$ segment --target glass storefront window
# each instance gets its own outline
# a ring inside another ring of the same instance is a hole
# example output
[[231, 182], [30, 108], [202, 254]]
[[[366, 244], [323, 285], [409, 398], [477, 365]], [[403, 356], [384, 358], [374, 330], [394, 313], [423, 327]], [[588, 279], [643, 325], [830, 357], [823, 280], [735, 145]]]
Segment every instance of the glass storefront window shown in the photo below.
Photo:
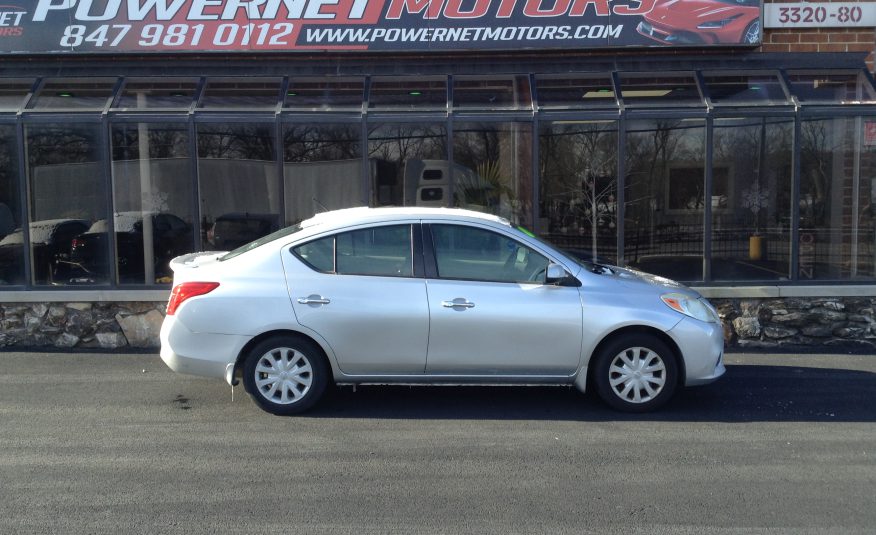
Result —
[[454, 123], [453, 132], [453, 165], [451, 169], [451, 192], [454, 206], [492, 213], [508, 219], [516, 224], [532, 228], [532, 124], [520, 122], [494, 122], [466, 123]]
[[801, 282], [809, 280], [872, 280], [876, 275], [874, 271], [875, 234], [874, 201], [876, 197], [876, 143], [867, 133], [868, 129], [876, 129], [876, 119], [855, 117], [803, 120], [801, 135], [801, 176], [799, 238], [799, 278]]
[[[369, 169], [371, 180], [371, 205], [376, 206], [394, 205], [399, 206], [453, 206], [451, 167], [448, 157], [446, 128], [444, 124], [398, 123], [370, 125], [368, 137]], [[461, 168], [456, 177], [466, 176]]]
[[793, 119], [759, 118], [717, 119], [714, 124], [713, 138], [712, 245], [712, 276], [714, 280], [786, 280], [790, 273], [791, 190], [793, 133]]
[[718, 71], [720, 72], [703, 73], [703, 79], [711, 101], [716, 106], [729, 105], [733, 106], [746, 105], [784, 105], [789, 104], [788, 98], [779, 80], [777, 73], [730, 73]]
[[[122, 284], [168, 284], [172, 282], [172, 273], [167, 265], [171, 259], [194, 250], [192, 206], [192, 183], [186, 178], [190, 174], [189, 143], [188, 129], [186, 123], [126, 123], [112, 125], [112, 164], [114, 225], [115, 233], [117, 281]], [[108, 229], [106, 224], [92, 226], [90, 239], [105, 240]]]
[[349, 124], [305, 124], [285, 123], [283, 128], [285, 219], [287, 225], [297, 223], [320, 212], [363, 205], [366, 195], [363, 191], [361, 149], [361, 127], [359, 123]]
[[403, 77], [376, 77], [371, 80], [369, 99], [369, 108], [388, 110], [414, 110], [418, 111], [447, 109], [447, 77], [423, 77], [417, 78]]
[[541, 123], [539, 137], [540, 213], [539, 230], [547, 239], [576, 257], [588, 260], [597, 259], [617, 264], [617, 156], [618, 138], [616, 122], [574, 121]]
[[111, 98], [114, 87], [117, 82], [117, 78], [80, 78], [78, 79], [47, 79], [28, 105], [28, 109], [35, 110], [101, 110], [105, 108]]
[[867, 77], [863, 71], [842, 71], [838, 72], [824, 71], [788, 71], [788, 77], [792, 92], [802, 104], [832, 104], [871, 103], [876, 102], [876, 93]]
[[121, 109], [187, 109], [191, 106], [196, 94], [199, 81], [197, 78], [168, 78], [137, 78], [127, 79], [115, 107]]
[[22, 213], [19, 192], [19, 164], [16, 129], [14, 125], [0, 125], [0, 286], [12, 284], [24, 284], [24, 239], [22, 227]]
[[0, 79], [0, 111], [18, 111], [24, 103], [26, 97], [32, 89], [34, 80], [30, 79]]
[[458, 76], [453, 78], [453, 107], [457, 109], [510, 110], [531, 109], [532, 105], [528, 76], [518, 75], [517, 76], [495, 77], [482, 77]]
[[199, 108], [208, 109], [274, 109], [280, 101], [281, 78], [265, 78], [247, 77], [245, 78], [208, 78], [207, 83], [199, 104]]
[[102, 138], [99, 124], [55, 124], [26, 124], [26, 147], [31, 249], [32, 279], [35, 285], [93, 284], [106, 281], [98, 280], [97, 273], [108, 273], [106, 242], [87, 241], [82, 238], [96, 222], [106, 219], [107, 191], [101, 154]]
[[703, 120], [658, 119], [628, 122], [626, 128], [626, 165], [624, 228], [624, 256], [626, 264], [644, 271], [683, 281], [699, 281], [703, 279], [703, 271], [705, 156], [705, 129]]
[[202, 248], [206, 250], [226, 251], [234, 249], [280, 228], [280, 205], [274, 123], [203, 123], [197, 125], [198, 173], [201, 212]]
[[625, 106], [635, 107], [639, 106], [704, 107], [705, 103], [699, 90], [696, 79], [692, 73], [664, 74], [630, 73], [619, 73], [621, 97]]
[[617, 107], [616, 95], [611, 77], [607, 75], [577, 76], [566, 75], [546, 75], [537, 77], [536, 82], [539, 109], [576, 109], [613, 108]]
[[346, 110], [360, 110], [364, 99], [364, 79], [344, 77], [336, 78], [306, 78], [291, 78], [284, 99], [284, 108], [300, 110], [321, 110], [325, 111]]

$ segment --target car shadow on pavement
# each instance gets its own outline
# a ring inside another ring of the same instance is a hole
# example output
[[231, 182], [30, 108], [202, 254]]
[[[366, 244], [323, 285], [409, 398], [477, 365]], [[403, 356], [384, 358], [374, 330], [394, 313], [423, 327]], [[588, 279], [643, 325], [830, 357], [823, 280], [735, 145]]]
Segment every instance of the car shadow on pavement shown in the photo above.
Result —
[[541, 387], [457, 387], [360, 386], [355, 393], [351, 387], [341, 387], [310, 413], [313, 417], [332, 418], [446, 419], [606, 421], [777, 422], [876, 422], [876, 372], [789, 366], [728, 365], [726, 375], [716, 383], [701, 387], [684, 389], [660, 411], [647, 414], [625, 414], [608, 409], [592, 392], [585, 397], [573, 388]]

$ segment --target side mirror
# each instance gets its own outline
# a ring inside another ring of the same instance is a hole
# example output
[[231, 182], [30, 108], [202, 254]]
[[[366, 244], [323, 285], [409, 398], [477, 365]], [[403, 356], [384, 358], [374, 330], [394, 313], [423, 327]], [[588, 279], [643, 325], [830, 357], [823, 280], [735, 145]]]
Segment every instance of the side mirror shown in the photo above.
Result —
[[545, 284], [557, 284], [561, 283], [568, 278], [569, 275], [561, 265], [554, 263], [549, 263], [546, 269], [546, 275]]

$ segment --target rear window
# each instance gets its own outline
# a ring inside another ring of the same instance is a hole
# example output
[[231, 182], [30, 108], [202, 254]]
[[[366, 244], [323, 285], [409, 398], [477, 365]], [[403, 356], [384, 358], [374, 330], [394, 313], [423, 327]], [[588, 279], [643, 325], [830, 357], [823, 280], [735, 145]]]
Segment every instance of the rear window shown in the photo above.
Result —
[[289, 236], [301, 230], [301, 226], [296, 224], [282, 229], [253, 241], [233, 250], [219, 258], [219, 261], [223, 261], [231, 259], [277, 239]]

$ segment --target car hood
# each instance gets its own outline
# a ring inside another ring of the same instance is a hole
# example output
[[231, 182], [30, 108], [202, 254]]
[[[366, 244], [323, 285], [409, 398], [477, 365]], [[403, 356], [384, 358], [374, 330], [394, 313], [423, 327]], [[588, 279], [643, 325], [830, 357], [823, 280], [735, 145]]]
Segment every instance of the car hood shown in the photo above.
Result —
[[735, 14], [741, 14], [749, 10], [759, 11], [759, 8], [751, 6], [743, 6], [724, 3], [713, 0], [669, 0], [668, 2], [658, 3], [645, 18], [652, 21], [671, 23], [678, 22], [681, 16], [693, 16], [699, 19], [703, 18], [718, 19], [729, 17]]
[[607, 277], [611, 278], [616, 282], [626, 287], [642, 289], [649, 288], [653, 289], [656, 293], [664, 293], [668, 291], [683, 293], [692, 297], [701, 298], [700, 294], [685, 285], [673, 280], [660, 276], [628, 268], [623, 268], [615, 266], [596, 266], [591, 272]]

